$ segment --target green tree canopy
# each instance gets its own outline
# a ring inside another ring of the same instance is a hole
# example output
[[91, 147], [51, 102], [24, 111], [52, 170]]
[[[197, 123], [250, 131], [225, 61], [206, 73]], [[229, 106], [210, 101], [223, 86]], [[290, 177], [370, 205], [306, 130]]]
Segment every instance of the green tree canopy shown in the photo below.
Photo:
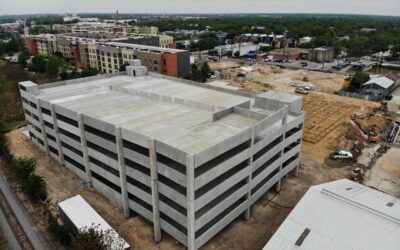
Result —
[[11, 163], [11, 167], [13, 170], [17, 178], [21, 181], [25, 181], [34, 171], [35, 170], [37, 161], [33, 158], [22, 157], [22, 158], [16, 157], [18, 158], [13, 158], [12, 162]]
[[24, 67], [28, 66], [27, 65], [27, 60], [28, 60], [30, 56], [28, 52], [28, 51], [25, 50], [21, 52], [18, 57], [18, 63]]
[[64, 62], [60, 57], [56, 56], [50, 56], [46, 64], [46, 75], [49, 77], [57, 77], [59, 73], [61, 65], [62, 67], [64, 63]]
[[201, 81], [204, 82], [206, 81], [210, 74], [211, 70], [207, 62], [204, 62], [201, 67], [200, 73], [201, 75]]
[[350, 84], [352, 89], [357, 90], [361, 88], [362, 84], [363, 84], [369, 80], [370, 80], [369, 74], [366, 73], [361, 71], [357, 71], [353, 77], [352, 78]]
[[31, 66], [30, 64], [29, 69], [30, 70], [31, 70], [42, 73], [45, 73], [46, 69], [46, 57], [43, 55], [37, 55], [32, 58]]
[[46, 200], [47, 196], [46, 183], [44, 179], [42, 177], [35, 174], [31, 174], [22, 184], [21, 188], [23, 192], [29, 196], [32, 201], [37, 202]]

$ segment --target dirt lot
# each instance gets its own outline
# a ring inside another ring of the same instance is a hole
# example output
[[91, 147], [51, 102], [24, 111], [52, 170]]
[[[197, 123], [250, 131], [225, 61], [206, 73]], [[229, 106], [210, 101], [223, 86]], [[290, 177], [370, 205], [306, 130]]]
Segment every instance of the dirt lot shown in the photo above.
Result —
[[[290, 85], [294, 83], [299, 85], [312, 87], [315, 91], [327, 93], [333, 93], [339, 91], [347, 84], [345, 80], [346, 77], [342, 75], [330, 73], [325, 73], [303, 70], [295, 70], [283, 69], [276, 67], [264, 65], [256, 65], [252, 67], [253, 71], [247, 72], [240, 68], [239, 64], [231, 62], [209, 62], [211, 70], [222, 70], [222, 80], [229, 82], [232, 85], [238, 87], [245, 87], [246, 90], [254, 92], [261, 92], [270, 89], [274, 89], [289, 92], [294, 92], [294, 88]], [[240, 73], [244, 73], [246, 76], [245, 80], [241, 79], [236, 76]]]
[[[322, 167], [308, 156], [303, 153], [301, 161], [300, 173], [298, 177], [289, 177], [284, 180], [282, 186], [282, 191], [278, 194], [273, 191], [266, 193], [252, 208], [252, 216], [249, 222], [239, 218], [207, 243], [202, 249], [261, 249], [276, 230], [305, 192], [310, 186], [321, 183], [346, 177], [351, 167], [334, 168]], [[81, 188], [79, 179], [53, 159], [46, 155], [35, 146], [26, 140], [22, 132], [26, 128], [21, 128], [10, 132], [7, 136], [11, 152], [18, 156], [36, 156], [39, 162], [37, 171], [47, 182], [49, 193], [51, 211], [56, 213], [56, 203], [68, 197], [79, 193], [136, 249], [185, 249], [182, 245], [177, 243], [173, 238], [164, 233], [162, 241], [158, 244], [153, 243], [153, 236], [152, 225], [140, 216], [132, 217], [127, 220], [123, 219], [122, 210], [113, 204], [93, 189]], [[24, 202], [30, 215], [37, 224], [40, 229], [44, 231], [46, 227], [46, 220], [43, 216], [43, 212], [30, 205], [22, 194], [18, 195]], [[274, 203], [267, 202], [272, 198]]]

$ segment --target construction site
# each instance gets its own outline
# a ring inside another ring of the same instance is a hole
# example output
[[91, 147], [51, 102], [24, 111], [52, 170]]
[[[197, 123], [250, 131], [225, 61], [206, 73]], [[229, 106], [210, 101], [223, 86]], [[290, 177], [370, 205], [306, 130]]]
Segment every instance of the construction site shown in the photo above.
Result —
[[[253, 94], [276, 90], [302, 96], [305, 115], [298, 176], [288, 175], [283, 178], [279, 192], [273, 189], [261, 195], [251, 208], [249, 221], [237, 218], [203, 245], [200, 249], [261, 249], [271, 237], [310, 186], [343, 178], [348, 178], [365, 184], [400, 198], [400, 163], [399, 115], [387, 111], [385, 103], [372, 102], [334, 95], [348, 84], [344, 75], [298, 70], [290, 70], [261, 65], [253, 66], [245, 66], [230, 62], [220, 63], [210, 63], [212, 70], [221, 72], [219, 78], [206, 84], [228, 89], [228, 92], [239, 90]], [[49, 195], [47, 207], [54, 215], [58, 213], [57, 203], [79, 193], [134, 249], [186, 249], [185, 245], [167, 233], [162, 233], [162, 240], [156, 244], [153, 224], [138, 213], [132, 213], [130, 218], [126, 218], [123, 209], [93, 187], [87, 187], [80, 178], [31, 142], [23, 133], [27, 128], [23, 127], [7, 133], [10, 151], [15, 156], [34, 157], [38, 159], [37, 173], [46, 180]], [[30, 203], [27, 197], [18, 190], [8, 170], [1, 163], [2, 170], [39, 230], [46, 233], [48, 221], [42, 207]], [[353, 153], [353, 160], [332, 160], [330, 154], [337, 150], [345, 150]], [[307, 87], [307, 94], [298, 94], [295, 89], [301, 86]]]
[[[211, 62], [210, 66], [212, 70], [219, 72], [220, 78], [208, 83], [208, 84], [256, 93], [269, 90], [276, 90], [303, 95], [304, 100], [303, 107], [306, 115], [302, 148], [302, 153], [310, 157], [323, 167], [343, 167], [350, 166], [349, 177], [358, 181], [367, 183], [376, 188], [382, 186], [387, 193], [400, 195], [400, 174], [396, 170], [400, 169], [395, 160], [393, 168], [387, 167], [382, 169], [381, 162], [386, 161], [387, 156], [390, 160], [395, 153], [400, 154], [399, 145], [400, 141], [399, 130], [400, 119], [399, 114], [391, 109], [387, 101], [379, 102], [367, 101], [335, 95], [335, 93], [347, 87], [349, 83], [347, 75], [303, 70], [293, 70], [280, 68], [275, 66], [261, 65], [245, 65], [233, 62]], [[345, 150], [353, 153], [354, 157], [352, 161], [330, 159], [330, 153], [336, 150]], [[301, 93], [295, 92], [300, 86], [307, 91]]]

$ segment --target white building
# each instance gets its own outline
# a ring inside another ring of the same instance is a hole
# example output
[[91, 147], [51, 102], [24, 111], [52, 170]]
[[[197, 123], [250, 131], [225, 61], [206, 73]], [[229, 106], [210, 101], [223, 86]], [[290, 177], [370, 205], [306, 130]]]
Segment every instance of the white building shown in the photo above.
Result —
[[329, 249], [353, 249], [374, 250], [379, 249], [392, 250], [396, 250], [400, 249], [400, 199], [394, 197], [363, 185], [345, 179], [335, 181], [311, 187], [292, 211], [264, 248], [264, 250], [270, 250], [283, 249], [287, 250], [294, 249], [314, 250]]

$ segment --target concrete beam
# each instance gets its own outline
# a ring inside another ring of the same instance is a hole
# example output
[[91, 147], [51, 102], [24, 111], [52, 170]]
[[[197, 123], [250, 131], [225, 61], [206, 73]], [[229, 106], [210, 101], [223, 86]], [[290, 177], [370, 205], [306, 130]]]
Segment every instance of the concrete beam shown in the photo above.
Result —
[[53, 124], [56, 141], [57, 145], [57, 149], [59, 153], [59, 160], [62, 165], [65, 165], [65, 163], [62, 149], [61, 144], [60, 135], [57, 122], [55, 108], [54, 104], [51, 104], [50, 108], [51, 114], [53, 120]]
[[189, 155], [188, 154], [186, 158], [187, 178], [187, 225], [188, 241], [187, 246], [189, 250], [196, 250], [195, 231], [195, 187], [194, 182], [195, 178], [194, 174], [195, 166], [195, 162], [194, 156]]
[[157, 162], [157, 157], [156, 150], [155, 141], [156, 140], [153, 139], [149, 140], [149, 160], [150, 172], [151, 180], [152, 200], [153, 216], [154, 238], [157, 243], [161, 240], [160, 217], [159, 212], [159, 200], [158, 183]]
[[88, 152], [86, 139], [85, 135], [84, 126], [83, 117], [81, 113], [77, 113], [78, 127], [79, 125], [81, 142], [83, 156], [85, 169], [86, 175], [87, 180], [86, 180], [90, 187], [91, 185], [92, 187], [92, 177], [90, 167]]
[[130, 216], [129, 204], [128, 201], [128, 196], [126, 184], [126, 177], [124, 161], [123, 145], [121, 135], [121, 131], [120, 127], [116, 127], [115, 129], [116, 141], [116, 146], [118, 158], [118, 166], [120, 177], [121, 196], [122, 200], [122, 204], [124, 215], [126, 218]]

